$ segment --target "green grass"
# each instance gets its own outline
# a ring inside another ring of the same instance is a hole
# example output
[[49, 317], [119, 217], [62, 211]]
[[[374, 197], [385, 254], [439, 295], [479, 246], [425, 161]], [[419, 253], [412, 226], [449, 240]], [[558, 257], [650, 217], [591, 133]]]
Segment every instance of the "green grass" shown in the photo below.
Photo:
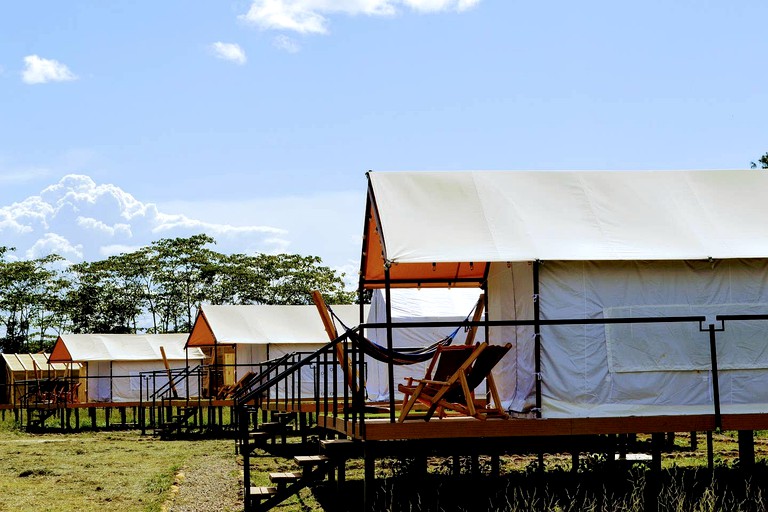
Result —
[[[674, 448], [663, 455], [663, 474], [656, 480], [641, 463], [624, 467], [608, 464], [603, 457], [582, 455], [582, 465], [572, 472], [570, 454], [545, 455], [546, 471], [539, 471], [535, 456], [519, 455], [501, 457], [501, 477], [490, 477], [490, 457], [480, 456], [481, 478], [473, 477], [469, 457], [460, 458], [461, 474], [452, 475], [453, 460], [430, 456], [427, 473], [420, 473], [413, 460], [388, 458], [376, 460], [375, 510], [453, 512], [478, 510], [517, 511], [643, 511], [651, 501], [664, 511], [765, 510], [768, 497], [768, 433], [756, 433], [757, 468], [746, 471], [739, 467], [737, 441], [733, 432], [714, 435], [716, 468], [712, 471], [707, 468], [706, 437], [699, 433], [697, 451], [691, 451], [689, 434], [677, 434]], [[75, 434], [29, 434], [15, 427], [12, 414], [0, 422], [0, 511], [159, 511], [172, 494], [171, 489], [177, 474], [200, 458], [215, 455], [223, 460], [235, 460], [233, 440], [160, 441], [135, 431], [85, 431]], [[336, 494], [325, 485], [302, 492], [276, 508], [279, 512], [301, 512], [329, 510]], [[252, 460], [252, 484], [269, 485], [268, 472], [295, 470], [291, 459], [260, 452]], [[352, 510], [359, 510], [362, 502], [363, 460], [352, 460], [347, 463], [347, 485], [340, 499]], [[649, 443], [648, 436], [638, 436], [641, 445]], [[240, 489], [232, 488], [226, 491], [235, 497]]]
[[181, 467], [196, 457], [211, 453], [233, 453], [232, 441], [218, 440], [165, 442], [139, 436], [137, 431], [31, 435], [9, 428], [4, 424], [0, 434], [0, 452], [2, 456], [0, 467], [0, 511], [71, 511], [75, 510], [122, 511], [159, 511], [167, 498], [176, 473]]

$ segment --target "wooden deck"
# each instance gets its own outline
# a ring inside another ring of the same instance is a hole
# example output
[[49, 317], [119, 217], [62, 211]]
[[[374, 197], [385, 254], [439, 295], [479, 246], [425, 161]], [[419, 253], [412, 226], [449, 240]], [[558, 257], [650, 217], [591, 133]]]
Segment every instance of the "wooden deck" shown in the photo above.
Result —
[[[359, 422], [347, 421], [341, 416], [320, 415], [317, 424], [356, 439], [373, 441], [415, 439], [488, 438], [555, 436], [577, 436], [603, 434], [624, 434], [674, 432], [712, 431], [716, 429], [714, 415], [660, 416], [609, 418], [534, 419], [524, 418], [478, 420], [465, 417], [450, 417], [427, 422], [419, 419], [410, 419], [402, 423], [392, 423], [387, 419], [366, 419], [363, 428]], [[722, 415], [722, 430], [762, 430], [768, 428], [768, 414]]]

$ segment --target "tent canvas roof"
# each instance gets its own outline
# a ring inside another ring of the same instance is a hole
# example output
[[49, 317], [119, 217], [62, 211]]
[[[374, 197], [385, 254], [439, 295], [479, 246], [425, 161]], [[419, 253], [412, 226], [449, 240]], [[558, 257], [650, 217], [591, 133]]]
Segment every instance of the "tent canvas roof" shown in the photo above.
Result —
[[[316, 343], [325, 343], [329, 340], [315, 305], [202, 305], [187, 342], [188, 346], [204, 346], [224, 343], [229, 344], [281, 344], [294, 343], [299, 344]], [[331, 307], [348, 327], [359, 325], [359, 305], [338, 305]], [[368, 315], [368, 306], [365, 306], [365, 315]]]
[[48, 360], [50, 354], [45, 353], [37, 354], [25, 354], [3, 353], [2, 356], [5, 361], [7, 367], [12, 371], [21, 371], [34, 372], [36, 369], [46, 371], [50, 369], [58, 371], [63, 371], [70, 367], [74, 370], [80, 369], [82, 365], [79, 363], [72, 363], [70, 366], [63, 363], [52, 363], [49, 367]]
[[655, 260], [757, 258], [768, 257], [768, 238], [764, 220], [768, 217], [768, 172], [735, 171], [502, 171], [369, 173], [369, 217], [377, 220], [367, 224], [362, 273], [368, 282], [384, 279], [384, 261], [391, 262], [391, 279], [481, 279], [487, 262], [550, 260]]
[[187, 357], [191, 360], [197, 360], [204, 359], [204, 355], [200, 349], [192, 349], [185, 355], [184, 345], [188, 335], [184, 332], [174, 334], [146, 334], [142, 335], [124, 334], [61, 334], [55, 344], [50, 358], [51, 362], [76, 361], [137, 361], [162, 360], [160, 346], [164, 348], [168, 360], [183, 360]]

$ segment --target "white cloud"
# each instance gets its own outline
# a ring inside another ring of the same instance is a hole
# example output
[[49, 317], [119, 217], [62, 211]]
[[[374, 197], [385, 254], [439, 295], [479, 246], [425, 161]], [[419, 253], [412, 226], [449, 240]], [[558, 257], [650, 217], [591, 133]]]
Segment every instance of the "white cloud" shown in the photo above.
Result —
[[41, 84], [51, 82], [56, 82], [76, 80], [78, 78], [75, 74], [71, 72], [67, 66], [55, 60], [42, 58], [36, 55], [24, 56], [25, 67], [22, 73], [22, 81], [28, 84]]
[[481, 0], [402, 0], [402, 3], [415, 10], [422, 12], [428, 12], [451, 11], [462, 12], [471, 8], [478, 4]]
[[85, 229], [94, 231], [111, 236], [115, 236], [117, 234], [122, 234], [130, 238], [131, 234], [131, 230], [130, 225], [124, 223], [120, 223], [109, 225], [100, 220], [89, 217], [78, 216], [76, 220], [77, 225]]
[[215, 42], [209, 46], [210, 49], [214, 55], [218, 58], [236, 63], [237, 64], [242, 65], [247, 62], [247, 58], [245, 52], [238, 44], [232, 43]]
[[44, 234], [30, 247], [25, 251], [26, 259], [32, 259], [41, 257], [54, 253], [59, 255], [70, 261], [83, 259], [83, 244], [72, 244], [69, 240], [58, 234], [49, 232]]
[[86, 175], [66, 175], [58, 182], [43, 189], [40, 193], [8, 206], [0, 207], [0, 239], [3, 245], [16, 247], [20, 254], [37, 257], [54, 252], [72, 261], [101, 259], [107, 256], [137, 249], [161, 238], [185, 237], [200, 233], [206, 233], [218, 241], [217, 250], [224, 252], [274, 252], [290, 243], [285, 237], [287, 233], [285, 229], [255, 224], [232, 225], [230, 219], [238, 219], [235, 215], [218, 222], [196, 218], [194, 208], [191, 215], [161, 211], [155, 204], [142, 202], [116, 185], [98, 184]]
[[248, 11], [239, 18], [264, 30], [279, 30], [292, 31], [304, 34], [328, 34], [328, 16], [336, 14], [379, 16], [391, 16], [397, 14], [402, 6], [417, 12], [464, 11], [478, 4], [481, 0], [253, 0]]
[[301, 50], [301, 46], [293, 39], [284, 35], [280, 35], [275, 37], [273, 41], [273, 45], [277, 48], [290, 53], [296, 53]]

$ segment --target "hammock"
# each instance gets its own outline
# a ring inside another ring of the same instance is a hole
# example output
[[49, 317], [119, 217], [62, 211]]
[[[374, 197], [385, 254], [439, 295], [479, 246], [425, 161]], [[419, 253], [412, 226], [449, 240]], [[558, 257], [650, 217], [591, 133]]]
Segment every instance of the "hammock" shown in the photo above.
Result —
[[[377, 360], [386, 363], [391, 362], [396, 365], [408, 365], [428, 361], [432, 359], [438, 347], [450, 345], [462, 327], [460, 326], [447, 336], [426, 347], [414, 348], [388, 349], [360, 335], [354, 330], [345, 325], [343, 321], [334, 313], [330, 306], [326, 306], [328, 310], [336, 321], [343, 327], [347, 336], [354, 341], [358, 343], [364, 353]], [[463, 321], [468, 321], [477, 306], [476, 305]]]

